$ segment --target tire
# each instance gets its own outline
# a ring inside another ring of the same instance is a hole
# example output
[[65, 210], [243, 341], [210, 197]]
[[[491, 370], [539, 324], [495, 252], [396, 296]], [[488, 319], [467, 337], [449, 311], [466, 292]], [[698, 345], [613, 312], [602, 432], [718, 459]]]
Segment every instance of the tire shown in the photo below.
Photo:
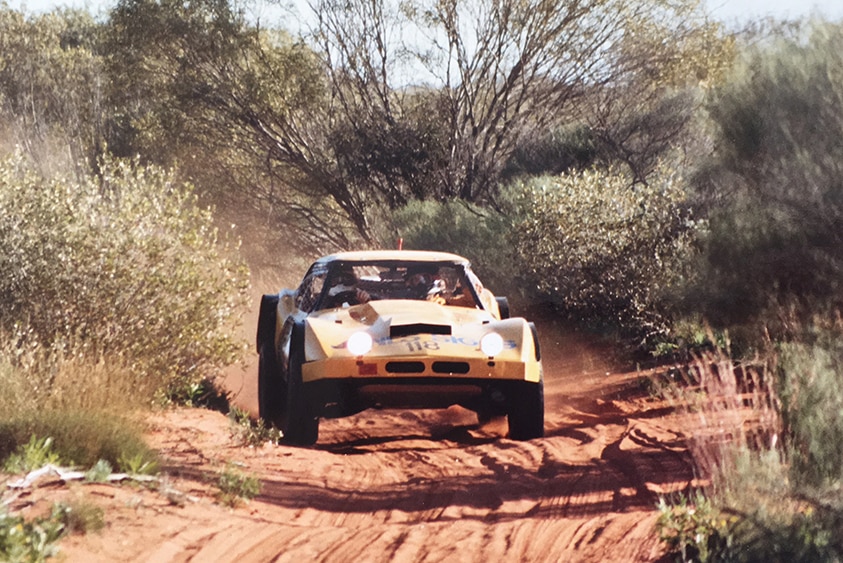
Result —
[[304, 360], [304, 349], [303, 328], [300, 324], [293, 327], [293, 333], [291, 337], [290, 354], [286, 390], [286, 407], [281, 428], [284, 442], [292, 445], [309, 446], [315, 444], [318, 438], [318, 432], [319, 418], [314, 414], [309, 390], [302, 380], [302, 364]]
[[274, 345], [272, 341], [265, 341], [259, 345], [258, 391], [259, 415], [266, 425], [280, 427], [283, 421], [283, 412], [286, 405], [286, 399]]
[[520, 382], [513, 388], [509, 403], [508, 422], [510, 439], [521, 441], [544, 437], [544, 411], [543, 380], [536, 383], [526, 382]]

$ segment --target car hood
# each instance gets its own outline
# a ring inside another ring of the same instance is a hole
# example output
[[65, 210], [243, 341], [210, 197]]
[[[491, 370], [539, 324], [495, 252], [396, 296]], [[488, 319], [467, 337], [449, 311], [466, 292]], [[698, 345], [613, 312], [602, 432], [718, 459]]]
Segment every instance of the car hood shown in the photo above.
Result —
[[[311, 360], [349, 356], [346, 346], [347, 338], [355, 332], [366, 331], [372, 336], [375, 346], [369, 356], [420, 355], [483, 355], [479, 350], [480, 337], [491, 331], [499, 332], [507, 342], [507, 355], [519, 355], [528, 330], [526, 321], [521, 318], [499, 321], [485, 310], [441, 305], [432, 302], [408, 300], [380, 300], [352, 307], [322, 311], [310, 315], [306, 322], [306, 359]], [[408, 346], [408, 342], [429, 341], [431, 346]]]

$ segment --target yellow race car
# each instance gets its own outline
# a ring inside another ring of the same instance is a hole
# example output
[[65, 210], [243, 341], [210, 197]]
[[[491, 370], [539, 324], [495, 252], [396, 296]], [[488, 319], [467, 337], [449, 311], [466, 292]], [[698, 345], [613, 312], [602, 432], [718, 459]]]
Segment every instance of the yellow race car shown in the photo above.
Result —
[[339, 253], [321, 258], [311, 265], [298, 289], [262, 296], [257, 334], [259, 361], [259, 410], [261, 419], [280, 428], [287, 443], [312, 446], [318, 439], [319, 419], [348, 416], [370, 408], [444, 408], [457, 404], [476, 412], [480, 420], [507, 415], [511, 439], [526, 440], [544, 436], [543, 375], [536, 326], [522, 318], [510, 318], [506, 298], [494, 296], [477, 278], [466, 259], [450, 253], [394, 250]]

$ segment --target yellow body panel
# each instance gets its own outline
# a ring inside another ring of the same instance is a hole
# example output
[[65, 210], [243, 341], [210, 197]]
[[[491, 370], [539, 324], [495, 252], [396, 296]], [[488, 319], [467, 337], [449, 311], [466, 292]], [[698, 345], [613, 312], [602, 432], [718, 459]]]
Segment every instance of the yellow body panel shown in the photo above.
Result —
[[[532, 334], [527, 323], [519, 318], [498, 321], [486, 311], [443, 306], [426, 302], [403, 301], [371, 303], [310, 316], [306, 324], [305, 341], [305, 362], [302, 367], [304, 381], [309, 382], [323, 379], [425, 377], [457, 377], [483, 379], [541, 381], [541, 363], [535, 359], [536, 353]], [[390, 338], [390, 326], [419, 323], [449, 328], [451, 334], [422, 333]], [[353, 356], [346, 348], [347, 338], [356, 331], [366, 331], [373, 337], [374, 345], [370, 352], [360, 357]], [[480, 349], [480, 339], [489, 332], [501, 334], [505, 349], [493, 358], [486, 357]], [[424, 370], [411, 372], [389, 371], [386, 366], [391, 362], [414, 362], [423, 364]], [[459, 365], [458, 373], [451, 373], [444, 369], [450, 362]]]

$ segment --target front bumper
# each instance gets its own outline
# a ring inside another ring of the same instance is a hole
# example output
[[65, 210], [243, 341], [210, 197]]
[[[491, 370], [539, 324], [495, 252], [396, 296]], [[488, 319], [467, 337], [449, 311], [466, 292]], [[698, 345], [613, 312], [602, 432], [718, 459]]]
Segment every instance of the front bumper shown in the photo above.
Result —
[[521, 361], [439, 356], [415, 356], [411, 357], [397, 357], [333, 358], [308, 362], [302, 365], [302, 378], [305, 383], [327, 380], [357, 379], [380, 380], [387, 384], [408, 378], [419, 380], [430, 378], [443, 382], [451, 378], [467, 381], [475, 380], [480, 383], [492, 380], [523, 381], [538, 383], [542, 377], [541, 363], [537, 361], [525, 362]]

